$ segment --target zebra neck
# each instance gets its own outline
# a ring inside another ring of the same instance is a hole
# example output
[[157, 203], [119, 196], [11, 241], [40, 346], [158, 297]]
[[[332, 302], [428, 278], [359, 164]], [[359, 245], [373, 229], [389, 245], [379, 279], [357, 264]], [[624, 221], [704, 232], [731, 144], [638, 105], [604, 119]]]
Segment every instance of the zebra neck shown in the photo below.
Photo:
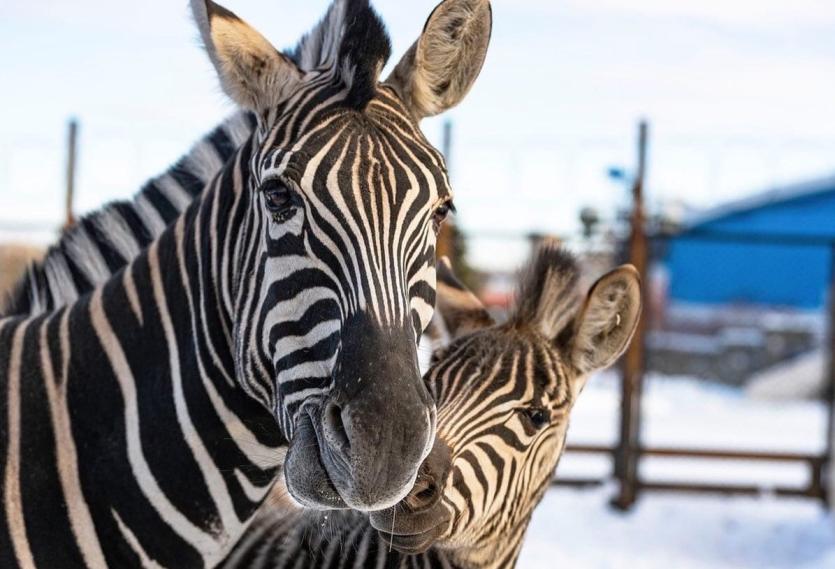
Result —
[[217, 280], [201, 252], [208, 247], [198, 232], [200, 205], [195, 205], [131, 264], [88, 296], [57, 312], [33, 318], [0, 320], [0, 408], [10, 410], [0, 416], [0, 456], [5, 466], [0, 486], [6, 499], [0, 519], [0, 567], [162, 566], [183, 568], [215, 566], [239, 539], [276, 477], [287, 446], [273, 416], [235, 383], [233, 360], [215, 287], [206, 284]]
[[[146, 476], [155, 478], [157, 496], [149, 489], [144, 496], [156, 508], [175, 512], [164, 519], [179, 539], [181, 548], [167, 546], [174, 566], [182, 566], [183, 552], [191, 547], [208, 567], [219, 561], [241, 536], [275, 480], [288, 446], [272, 414], [242, 389], [235, 374], [233, 327], [225, 286], [231, 282], [222, 272], [228, 268], [220, 259], [227, 249], [212, 225], [227, 213], [223, 206], [230, 197], [224, 194], [222, 176], [211, 190], [192, 205], [145, 252], [91, 299], [91, 313], [109, 321], [109, 332], [93, 323], [119, 383], [133, 383], [132, 393], [127, 393], [126, 407], [136, 406], [136, 418], [125, 417], [125, 423], [138, 422], [143, 447], [152, 446], [157, 457]], [[119, 369], [117, 356], [110, 353], [113, 344], [121, 344], [128, 369]], [[143, 526], [132, 531], [147, 531], [152, 548], [163, 543], [155, 538], [159, 528]], [[151, 559], [160, 554], [155, 548], [145, 552]], [[157, 504], [161, 492], [169, 503]]]
[[[154, 446], [147, 474], [161, 491], [143, 493], [154, 509], [172, 511], [166, 521], [178, 538], [165, 547], [173, 562], [170, 566], [186, 566], [184, 552], [192, 548], [208, 567], [220, 560], [238, 539], [273, 484], [287, 446], [271, 413], [243, 391], [236, 379], [231, 334], [231, 317], [223, 305], [222, 281], [214, 247], [223, 248], [210, 240], [208, 204], [196, 202], [120, 276], [91, 299], [91, 312], [96, 312], [98, 300], [102, 317], [108, 319], [113, 337], [101, 339], [106, 352], [112, 343], [123, 344], [128, 370], [116, 370], [117, 358], [107, 353], [120, 383], [133, 383], [133, 401], [126, 401], [126, 407], [136, 406], [136, 418], [125, 417], [127, 427], [133, 419], [138, 423], [143, 446]], [[150, 525], [130, 529], [135, 533], [147, 531], [150, 540], [144, 555], [157, 558], [167, 533]], [[157, 504], [161, 492], [169, 504]], [[213, 201], [217, 196], [209, 191], [204, 199]]]

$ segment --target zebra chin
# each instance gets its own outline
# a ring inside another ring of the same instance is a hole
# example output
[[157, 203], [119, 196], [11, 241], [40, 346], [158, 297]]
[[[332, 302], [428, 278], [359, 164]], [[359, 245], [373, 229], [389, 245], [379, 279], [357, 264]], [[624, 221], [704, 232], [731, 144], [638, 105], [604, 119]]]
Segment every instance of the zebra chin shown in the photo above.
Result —
[[415, 484], [403, 501], [392, 508], [370, 513], [370, 524], [377, 530], [383, 541], [401, 553], [410, 554], [422, 553], [449, 534], [453, 515], [443, 502], [443, 492], [450, 474], [452, 463], [451, 450], [440, 438], [436, 438], [431, 452], [422, 464]]
[[417, 554], [424, 553], [438, 541], [446, 532], [446, 522], [419, 534], [403, 535], [392, 534], [384, 530], [377, 530], [383, 542], [399, 552], [405, 554]]
[[406, 507], [401, 509], [402, 504], [386, 510], [370, 513], [371, 526], [375, 528], [384, 542], [401, 553], [410, 554], [422, 553], [427, 550], [448, 535], [451, 519], [450, 512], [439, 504], [429, 510], [419, 512], [415, 512]]

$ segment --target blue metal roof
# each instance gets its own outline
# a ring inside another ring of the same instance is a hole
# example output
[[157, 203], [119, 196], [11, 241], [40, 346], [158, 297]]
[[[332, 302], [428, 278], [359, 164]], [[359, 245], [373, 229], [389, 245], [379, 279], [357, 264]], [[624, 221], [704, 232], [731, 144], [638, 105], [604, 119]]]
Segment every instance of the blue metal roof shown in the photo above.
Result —
[[804, 309], [816, 309], [826, 303], [835, 237], [835, 176], [774, 189], [715, 208], [691, 219], [683, 231], [670, 239], [666, 260], [670, 273], [670, 293], [674, 300], [695, 303], [720, 304], [761, 304], [787, 306]]
[[[684, 231], [696, 228], [755, 210], [796, 200], [800, 200], [817, 197], [822, 194], [831, 193], [835, 194], [835, 175], [832, 175], [795, 184], [771, 188], [755, 194], [714, 207], [694, 215], [684, 223]], [[835, 226], [832, 231], [835, 233]]]

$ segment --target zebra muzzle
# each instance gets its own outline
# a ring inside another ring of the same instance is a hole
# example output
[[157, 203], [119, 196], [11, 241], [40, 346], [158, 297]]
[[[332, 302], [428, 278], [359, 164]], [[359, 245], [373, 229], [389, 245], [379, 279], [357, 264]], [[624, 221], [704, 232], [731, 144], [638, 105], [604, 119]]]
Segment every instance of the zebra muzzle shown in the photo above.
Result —
[[419, 553], [425, 551], [447, 533], [452, 515], [442, 502], [443, 494], [452, 464], [451, 450], [440, 438], [436, 438], [431, 452], [422, 464], [415, 484], [407, 496], [398, 504], [392, 508], [371, 513], [370, 520], [373, 527], [378, 530], [383, 540], [402, 553]]
[[[323, 508], [346, 506], [359, 511], [373, 511], [387, 508], [401, 501], [413, 487], [421, 464], [432, 448], [435, 432], [436, 412], [434, 402], [420, 375], [413, 333], [409, 327], [383, 327], [368, 315], [356, 314], [346, 323], [332, 374], [332, 386], [323, 397], [307, 402], [298, 416], [286, 462], [285, 473], [291, 493], [302, 503], [316, 502]], [[341, 500], [331, 498], [332, 489]]]

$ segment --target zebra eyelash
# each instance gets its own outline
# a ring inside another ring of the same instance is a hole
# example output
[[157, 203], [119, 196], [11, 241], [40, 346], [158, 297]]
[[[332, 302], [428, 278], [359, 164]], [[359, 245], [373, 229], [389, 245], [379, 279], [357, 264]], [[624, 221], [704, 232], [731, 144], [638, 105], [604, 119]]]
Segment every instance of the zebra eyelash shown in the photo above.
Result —
[[[303, 206], [303, 201], [297, 185], [287, 178], [283, 176], [272, 176], [263, 181], [259, 187], [259, 192], [264, 195], [269, 213], [275, 223], [282, 223], [294, 217], [299, 208]], [[277, 197], [284, 198], [284, 202], [275, 203], [271, 203], [271, 199], [276, 196], [271, 196], [271, 192], [276, 192]], [[278, 194], [278, 192], [287, 194], [283, 196]]]
[[439, 203], [434, 209], [432, 213], [432, 218], [433, 228], [436, 233], [440, 231], [441, 225], [447, 220], [449, 216], [455, 214], [456, 209], [451, 197], [447, 199]]
[[263, 193], [270, 188], [271, 185], [278, 184], [285, 186], [293, 192], [298, 193], [299, 191], [299, 186], [290, 178], [284, 175], [279, 175], [273, 174], [261, 180], [258, 186], [258, 192]]
[[454, 202], [452, 198], [448, 198], [437, 206], [435, 211], [443, 207], [447, 207], [447, 214], [453, 215], [457, 213], [457, 209]]

